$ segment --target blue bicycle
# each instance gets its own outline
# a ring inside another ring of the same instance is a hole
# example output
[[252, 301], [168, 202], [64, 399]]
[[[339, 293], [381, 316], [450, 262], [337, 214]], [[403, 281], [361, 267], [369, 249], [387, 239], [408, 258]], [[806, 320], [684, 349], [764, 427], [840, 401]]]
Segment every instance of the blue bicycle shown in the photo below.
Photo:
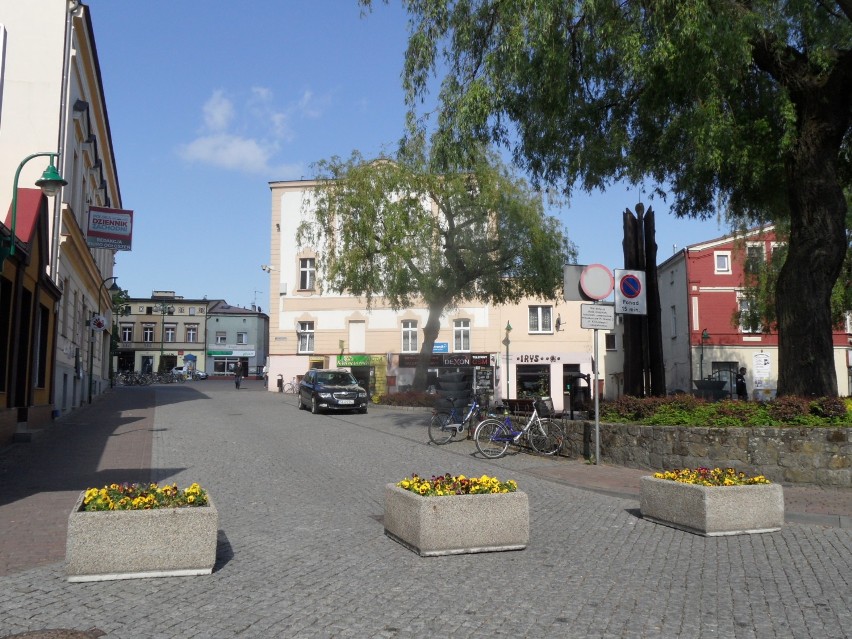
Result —
[[509, 443], [518, 444], [521, 439], [525, 437], [531, 447], [540, 454], [553, 455], [562, 447], [564, 436], [560, 423], [547, 417], [553, 413], [551, 398], [543, 397], [534, 401], [532, 414], [520, 430], [516, 430], [507, 410], [502, 421], [495, 417], [490, 417], [479, 423], [474, 432], [474, 438], [477, 449], [483, 456], [493, 459], [503, 457], [506, 453]]
[[452, 404], [452, 408], [448, 411], [434, 410], [429, 426], [429, 437], [432, 442], [438, 445], [447, 444], [466, 428], [470, 429], [482, 419], [482, 408], [476, 396], [465, 413], [461, 414], [456, 408], [455, 403], [458, 398], [447, 398]]

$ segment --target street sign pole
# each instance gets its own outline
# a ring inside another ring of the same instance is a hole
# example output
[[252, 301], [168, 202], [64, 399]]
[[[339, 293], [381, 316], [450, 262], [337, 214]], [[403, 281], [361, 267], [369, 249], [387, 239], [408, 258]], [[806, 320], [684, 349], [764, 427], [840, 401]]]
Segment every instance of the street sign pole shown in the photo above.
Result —
[[599, 407], [599, 394], [598, 371], [599, 360], [598, 359], [599, 335], [599, 330], [594, 328], [594, 343], [593, 347], [594, 351], [594, 392], [595, 424], [595, 465], [599, 465], [600, 455], [600, 430]]

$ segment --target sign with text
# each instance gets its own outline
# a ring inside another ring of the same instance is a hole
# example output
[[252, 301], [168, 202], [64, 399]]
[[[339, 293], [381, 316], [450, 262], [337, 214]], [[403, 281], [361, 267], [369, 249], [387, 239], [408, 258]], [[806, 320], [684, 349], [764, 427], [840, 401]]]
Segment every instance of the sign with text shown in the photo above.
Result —
[[613, 305], [609, 304], [581, 304], [581, 328], [586, 329], [592, 329], [613, 330], [615, 325], [615, 310]]
[[645, 287], [645, 272], [637, 270], [623, 270], [615, 269], [615, 312], [621, 314], [631, 314], [646, 315], [647, 311]]
[[435, 353], [449, 353], [449, 346], [448, 342], [434, 342], [432, 352]]
[[475, 370], [475, 389], [478, 391], [490, 391], [494, 389], [494, 368], [490, 367], [477, 367]]
[[130, 251], [132, 244], [132, 231], [133, 211], [90, 206], [86, 241], [88, 247], [105, 249]]

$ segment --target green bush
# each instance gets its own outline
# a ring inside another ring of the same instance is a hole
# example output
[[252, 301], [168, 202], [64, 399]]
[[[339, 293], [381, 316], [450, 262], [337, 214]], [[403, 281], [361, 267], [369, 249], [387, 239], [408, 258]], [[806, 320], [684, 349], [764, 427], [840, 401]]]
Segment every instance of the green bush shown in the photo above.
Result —
[[435, 400], [435, 395], [423, 392], [413, 391], [406, 391], [404, 392], [381, 395], [377, 403], [381, 405], [396, 406], [423, 407], [433, 407]]

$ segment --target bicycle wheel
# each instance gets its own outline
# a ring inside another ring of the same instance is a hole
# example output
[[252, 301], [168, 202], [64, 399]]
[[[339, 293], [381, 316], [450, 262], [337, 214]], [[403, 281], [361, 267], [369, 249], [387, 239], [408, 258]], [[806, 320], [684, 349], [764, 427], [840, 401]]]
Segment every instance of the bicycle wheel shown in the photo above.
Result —
[[286, 383], [283, 388], [283, 393], [288, 394], [294, 394], [298, 391], [297, 390], [296, 386], [291, 382]]
[[441, 445], [447, 443], [453, 439], [457, 432], [456, 428], [451, 425], [452, 417], [450, 413], [442, 412], [438, 412], [432, 416], [428, 430], [430, 440], [437, 445]]
[[531, 426], [528, 432], [527, 437], [530, 444], [534, 450], [541, 454], [548, 455], [553, 455], [561, 449], [564, 438], [561, 425], [557, 422], [547, 418], [543, 418]]
[[485, 457], [493, 459], [499, 458], [505, 455], [511, 438], [508, 430], [505, 424], [496, 419], [486, 419], [477, 426], [474, 435], [475, 442], [477, 450]]

